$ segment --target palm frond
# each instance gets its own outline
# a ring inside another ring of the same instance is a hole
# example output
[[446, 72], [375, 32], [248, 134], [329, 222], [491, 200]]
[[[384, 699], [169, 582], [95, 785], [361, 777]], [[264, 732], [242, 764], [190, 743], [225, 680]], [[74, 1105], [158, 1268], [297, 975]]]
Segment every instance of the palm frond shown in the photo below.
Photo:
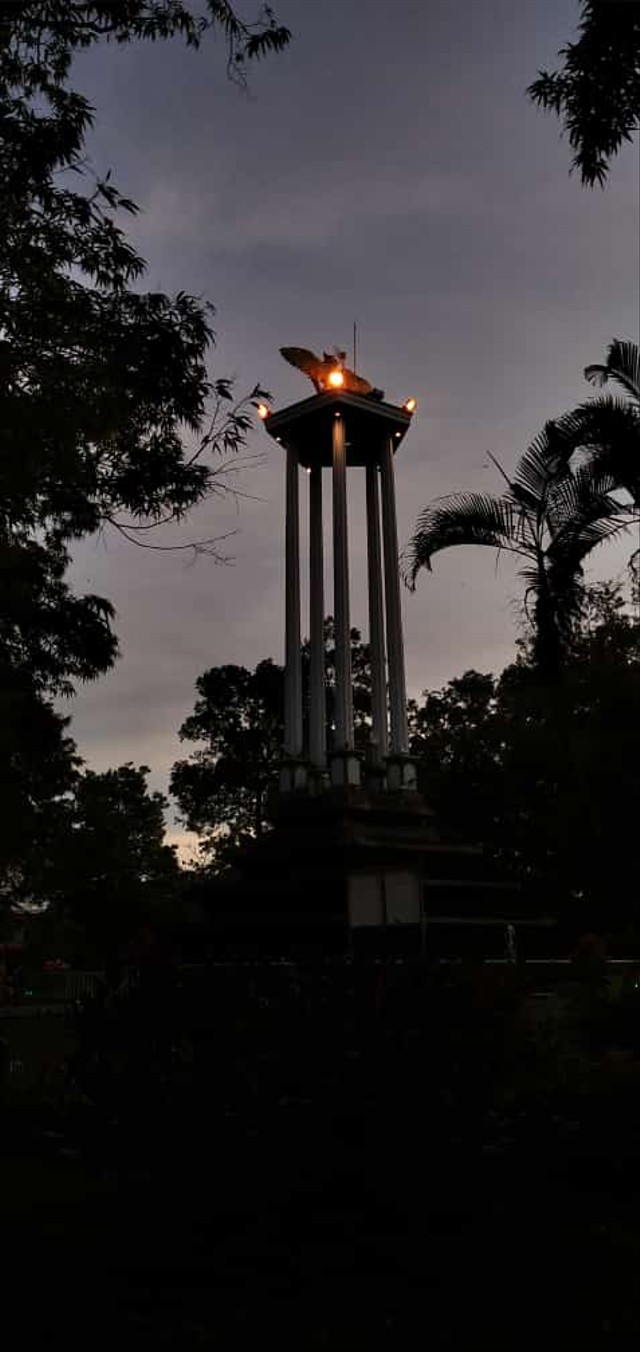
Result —
[[627, 490], [640, 506], [640, 410], [627, 402], [611, 396], [604, 397], [587, 402], [558, 420], [558, 432], [567, 460], [583, 451], [592, 470], [611, 477], [612, 483]]
[[531, 594], [537, 597], [542, 585], [543, 579], [539, 565], [527, 567], [518, 570], [518, 576], [525, 582], [526, 586], [524, 601], [526, 609], [528, 598]]
[[528, 553], [527, 546], [523, 538], [522, 515], [515, 504], [507, 499], [476, 493], [458, 493], [435, 501], [426, 508], [418, 519], [414, 534], [403, 552], [402, 571], [406, 582], [413, 590], [418, 572], [423, 568], [431, 570], [431, 561], [434, 555], [450, 547], [462, 545], [482, 545], [518, 553]]
[[554, 537], [564, 530], [576, 531], [582, 522], [610, 516], [622, 508], [623, 504], [610, 492], [614, 485], [611, 476], [601, 471], [594, 464], [581, 464], [555, 482], [549, 496], [547, 517], [550, 530]]
[[574, 450], [599, 444], [623, 433], [631, 434], [640, 440], [640, 412], [627, 401], [611, 395], [605, 395], [585, 402], [557, 419], [555, 423], [558, 453], [562, 458], [567, 452], [567, 448]]
[[563, 450], [563, 440], [557, 436], [554, 422], [548, 421], [542, 430], [533, 440], [518, 462], [511, 486], [511, 495], [518, 504], [526, 507], [536, 514], [544, 512], [546, 500], [552, 484], [567, 473], [567, 462]]
[[550, 567], [558, 567], [563, 569], [576, 567], [599, 545], [627, 532], [633, 524], [632, 512], [614, 500], [604, 497], [593, 502], [591, 514], [585, 509], [581, 520], [576, 520], [573, 524], [568, 521], [563, 529], [559, 531], [548, 546], [547, 555]]
[[606, 363], [587, 366], [584, 371], [585, 377], [590, 383], [601, 386], [613, 379], [633, 400], [640, 402], [640, 351], [636, 343], [616, 339], [608, 347]]
[[585, 524], [577, 534], [576, 541], [576, 555], [579, 550], [583, 558], [596, 547], [601, 544], [628, 533], [634, 523], [630, 515], [619, 512], [608, 519], [601, 519]]

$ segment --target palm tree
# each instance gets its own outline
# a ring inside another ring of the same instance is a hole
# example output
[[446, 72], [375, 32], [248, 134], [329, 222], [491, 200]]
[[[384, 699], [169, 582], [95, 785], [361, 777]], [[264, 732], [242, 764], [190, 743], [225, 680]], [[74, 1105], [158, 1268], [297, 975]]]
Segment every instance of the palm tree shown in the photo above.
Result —
[[526, 585], [524, 608], [533, 628], [533, 653], [537, 667], [546, 678], [556, 679], [581, 612], [583, 597], [583, 562], [596, 546], [628, 527], [626, 508], [612, 494], [613, 483], [604, 475], [599, 478], [588, 465], [571, 470], [564, 455], [564, 443], [553, 422], [549, 422], [523, 455], [511, 479], [492, 457], [508, 486], [501, 496], [472, 493], [457, 493], [435, 501], [424, 510], [404, 554], [404, 578], [413, 590], [421, 568], [430, 570], [434, 554], [456, 545], [482, 545], [516, 554], [525, 561], [520, 573]]
[[627, 399], [606, 395], [586, 402], [556, 421], [560, 440], [557, 450], [566, 464], [575, 455], [598, 476], [607, 475], [616, 487], [625, 489], [631, 498], [635, 509], [640, 509], [640, 352], [636, 343], [614, 340], [609, 346], [605, 363], [587, 366], [584, 373], [587, 380], [600, 387], [611, 381], [625, 392]]

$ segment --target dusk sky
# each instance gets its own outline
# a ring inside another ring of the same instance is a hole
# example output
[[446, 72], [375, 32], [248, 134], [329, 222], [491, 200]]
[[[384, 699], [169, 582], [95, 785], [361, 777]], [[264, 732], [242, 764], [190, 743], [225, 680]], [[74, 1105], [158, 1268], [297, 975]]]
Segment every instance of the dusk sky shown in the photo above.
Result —
[[[420, 407], [396, 464], [399, 530], [405, 543], [422, 505], [457, 489], [501, 490], [489, 450], [509, 469], [545, 422], [591, 395], [582, 368], [603, 358], [611, 338], [639, 338], [639, 141], [615, 159], [607, 191], [585, 189], [568, 171], [571, 152], [555, 117], [535, 109], [524, 92], [541, 67], [554, 68], [557, 50], [575, 33], [578, 0], [345, 0], [342, 4], [273, 0], [278, 19], [294, 31], [290, 49], [252, 69], [248, 94], [226, 81], [223, 44], [208, 40], [196, 54], [178, 43], [96, 50], [78, 62], [75, 81], [96, 107], [96, 128], [89, 145], [93, 163], [143, 208], [128, 232], [149, 265], [145, 288], [199, 294], [216, 304], [218, 342], [211, 358], [212, 374], [235, 376], [239, 393], [261, 380], [279, 407], [306, 396], [312, 388], [279, 358], [279, 346], [350, 347], [354, 319], [359, 325], [359, 369], [396, 402], [415, 394]], [[123, 655], [111, 675], [82, 690], [70, 707], [73, 733], [88, 764], [101, 770], [129, 760], [152, 767], [152, 785], [166, 791], [170, 766], [182, 754], [176, 729], [193, 707], [195, 679], [207, 666], [282, 658], [284, 615], [284, 467], [279, 449], [258, 427], [248, 451], [261, 459], [234, 481], [247, 497], [213, 499], [177, 530], [158, 532], [157, 544], [236, 532], [225, 544], [229, 566], [183, 554], [143, 551], [110, 534], [77, 549], [73, 585], [111, 598]], [[403, 603], [410, 693], [438, 687], [469, 668], [496, 672], [513, 657], [521, 588], [512, 562], [481, 549], [443, 553]], [[366, 628], [363, 471], [350, 476], [352, 624]], [[595, 555], [592, 576], [620, 574], [632, 546], [622, 544]]]

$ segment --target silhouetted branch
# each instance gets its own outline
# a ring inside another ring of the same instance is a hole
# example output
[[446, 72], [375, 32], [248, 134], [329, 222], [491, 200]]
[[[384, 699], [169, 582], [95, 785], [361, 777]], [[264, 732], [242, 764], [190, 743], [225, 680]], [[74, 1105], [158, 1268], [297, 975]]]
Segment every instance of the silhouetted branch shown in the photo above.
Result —
[[205, 556], [213, 558], [217, 563], [228, 566], [232, 564], [233, 560], [221, 553], [217, 548], [220, 543], [237, 534], [237, 531], [231, 531], [217, 537], [211, 537], [200, 540], [171, 545], [152, 544], [145, 540], [137, 539], [134, 534], [130, 533], [133, 528], [119, 522], [114, 518], [106, 517], [105, 521], [109, 524], [129, 543], [139, 548], [157, 552], [183, 552], [192, 551], [194, 559], [199, 556]]

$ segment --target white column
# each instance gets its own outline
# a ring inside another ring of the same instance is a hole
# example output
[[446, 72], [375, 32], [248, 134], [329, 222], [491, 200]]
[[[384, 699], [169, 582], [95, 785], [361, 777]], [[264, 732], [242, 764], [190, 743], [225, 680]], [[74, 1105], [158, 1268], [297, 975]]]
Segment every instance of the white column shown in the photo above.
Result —
[[289, 445], [286, 454], [286, 549], [285, 572], [285, 674], [284, 749], [285, 757], [293, 759], [300, 758], [302, 754], [302, 705], [299, 541], [299, 505], [298, 460], [295, 450]]
[[319, 463], [313, 465], [310, 475], [309, 515], [310, 571], [310, 658], [309, 681], [309, 751], [311, 764], [318, 769], [324, 768], [326, 756], [326, 713], [325, 690], [324, 637], [323, 524], [322, 499], [322, 468]]
[[387, 755], [388, 743], [383, 600], [382, 571], [380, 533], [379, 472], [377, 464], [368, 464], [366, 470], [367, 545], [368, 567], [369, 637], [371, 660], [372, 694], [372, 740], [377, 764]]
[[408, 734], [406, 710], [406, 685], [402, 625], [400, 576], [394, 477], [394, 462], [393, 443], [390, 437], [384, 446], [381, 457], [382, 514], [383, 531], [387, 636], [387, 645], [391, 726], [390, 749], [392, 755], [403, 756], [408, 754]]
[[338, 413], [333, 420], [332, 464], [333, 494], [334, 608], [336, 661], [335, 718], [336, 732], [334, 749], [339, 753], [354, 750], [350, 635], [347, 512], [346, 462], [345, 428], [342, 416]]

